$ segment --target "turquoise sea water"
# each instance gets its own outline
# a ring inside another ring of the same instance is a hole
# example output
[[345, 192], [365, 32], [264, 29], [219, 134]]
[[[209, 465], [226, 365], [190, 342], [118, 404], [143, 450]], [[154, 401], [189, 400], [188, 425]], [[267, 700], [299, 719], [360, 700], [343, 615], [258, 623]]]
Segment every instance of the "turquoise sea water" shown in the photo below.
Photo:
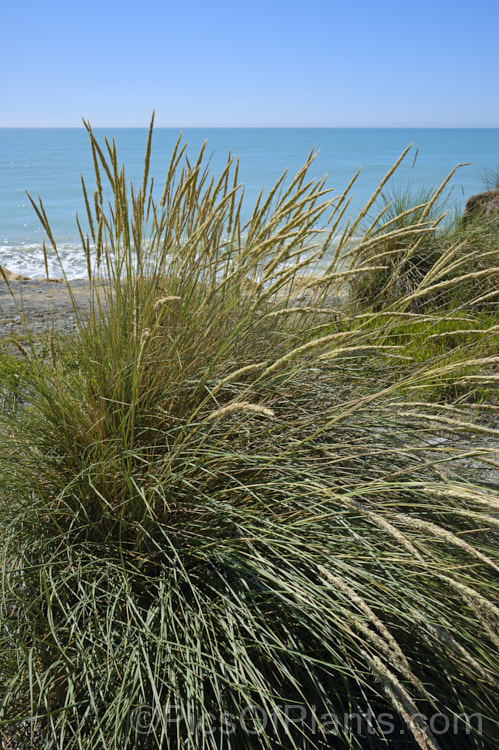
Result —
[[[244, 183], [246, 214], [250, 213], [260, 189], [269, 190], [286, 168], [293, 175], [306, 159], [311, 149], [320, 151], [309, 173], [315, 178], [328, 174], [327, 186], [341, 193], [360, 166], [363, 170], [356, 184], [349, 211], [352, 216], [363, 206], [387, 171], [405, 148], [412, 142], [414, 147], [390, 182], [393, 190], [424, 185], [437, 187], [456, 164], [472, 162], [458, 170], [450, 185], [449, 207], [461, 210], [468, 196], [484, 190], [483, 172], [497, 170], [499, 163], [499, 129], [292, 129], [199, 128], [183, 130], [189, 154], [196, 155], [205, 139], [211, 167], [216, 174], [220, 172], [230, 151], [240, 157], [240, 181]], [[82, 129], [0, 129], [0, 265], [35, 278], [45, 275], [41, 245], [45, 235], [24, 191], [42, 197], [69, 279], [85, 274], [85, 262], [79, 245], [75, 214], [85, 217], [81, 190], [80, 173], [92, 187], [92, 163], [87, 132]], [[99, 139], [115, 137], [120, 161], [125, 162], [128, 180], [141, 181], [147, 129], [94, 130]], [[158, 184], [164, 179], [171, 152], [180, 130], [159, 127], [154, 133], [151, 172]], [[61, 276], [54, 260], [50, 272]]]

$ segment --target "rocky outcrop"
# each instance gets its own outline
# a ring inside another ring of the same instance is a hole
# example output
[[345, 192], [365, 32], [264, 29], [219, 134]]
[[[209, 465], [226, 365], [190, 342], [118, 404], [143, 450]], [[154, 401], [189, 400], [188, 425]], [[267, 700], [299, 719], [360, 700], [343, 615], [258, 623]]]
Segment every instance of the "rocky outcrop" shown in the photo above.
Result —
[[482, 218], [495, 220], [496, 226], [499, 226], [499, 190], [494, 190], [475, 195], [469, 198], [466, 204], [462, 219], [464, 225], [468, 224], [478, 218]]
[[[0, 281], [5, 281], [9, 282], [14, 281], [32, 281], [31, 277], [29, 277], [19, 274], [14, 273], [5, 267], [0, 265]], [[44, 278], [43, 281], [47, 281], [53, 283], [61, 283], [65, 280], [62, 278]]]
[[0, 266], [0, 281], [5, 280], [9, 281], [13, 281], [30, 280], [29, 277], [14, 273], [2, 266]]

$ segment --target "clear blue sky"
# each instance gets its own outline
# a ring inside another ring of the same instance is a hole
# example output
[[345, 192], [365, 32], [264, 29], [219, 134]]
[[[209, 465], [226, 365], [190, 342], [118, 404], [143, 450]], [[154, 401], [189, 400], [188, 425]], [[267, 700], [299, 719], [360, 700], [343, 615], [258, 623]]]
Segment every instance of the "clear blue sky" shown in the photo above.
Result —
[[154, 107], [158, 126], [187, 127], [191, 126], [458, 127], [499, 127], [498, 0], [482, 0], [479, 4], [461, 0], [387, 0], [290, 0], [214, 1], [126, 0], [3, 0], [0, 12], [1, 45], [0, 126], [80, 126], [82, 115], [95, 126], [147, 126]]

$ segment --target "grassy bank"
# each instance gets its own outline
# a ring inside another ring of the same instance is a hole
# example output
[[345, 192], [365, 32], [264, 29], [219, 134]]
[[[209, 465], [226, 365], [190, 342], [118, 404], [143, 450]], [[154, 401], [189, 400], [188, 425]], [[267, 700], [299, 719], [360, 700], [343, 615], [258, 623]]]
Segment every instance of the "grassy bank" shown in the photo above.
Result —
[[[152, 130], [147, 144], [143, 184], [129, 189], [113, 143], [103, 151], [88, 128], [96, 172], [96, 194], [85, 193], [88, 229], [80, 230], [93, 302], [91, 315], [76, 314], [76, 334], [30, 341], [28, 321], [21, 360], [3, 354], [6, 400], [1, 427], [0, 512], [3, 607], [1, 613], [2, 731], [16, 733], [23, 718], [43, 748], [379, 748], [403, 741], [408, 748], [492, 749], [496, 743], [499, 634], [497, 492], [478, 465], [463, 473], [461, 461], [475, 439], [481, 462], [497, 461], [496, 401], [497, 235], [489, 228], [442, 228], [438, 190], [417, 206], [371, 216], [385, 181], [355, 221], [346, 223], [349, 191], [334, 199], [304, 169], [260, 199], [249, 222], [243, 226], [236, 163], [230, 160], [221, 175], [212, 176], [202, 161], [187, 163], [180, 141], [173, 154], [162, 193], [155, 201], [148, 169]], [[35, 204], [54, 252], [58, 252], [42, 205]], [[20, 408], [8, 398], [15, 391], [28, 406]], [[452, 441], [464, 434], [467, 447], [460, 451]], [[318, 244], [316, 225], [327, 227]]]

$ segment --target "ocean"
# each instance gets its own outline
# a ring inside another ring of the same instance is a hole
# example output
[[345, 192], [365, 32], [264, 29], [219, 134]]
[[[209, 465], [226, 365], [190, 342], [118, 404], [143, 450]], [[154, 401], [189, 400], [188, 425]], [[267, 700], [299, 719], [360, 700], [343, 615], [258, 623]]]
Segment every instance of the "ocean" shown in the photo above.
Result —
[[[437, 187], [457, 164], [468, 164], [458, 169], [447, 190], [450, 213], [462, 210], [467, 198], [485, 189], [484, 174], [497, 173], [499, 166], [499, 129], [392, 129], [290, 128], [195, 128], [182, 131], [190, 157], [196, 156], [203, 142], [207, 141], [206, 156], [215, 175], [220, 174], [229, 151], [240, 158], [240, 180], [245, 186], [245, 215], [249, 216], [260, 190], [268, 191], [286, 168], [292, 176], [303, 164], [312, 149], [319, 152], [310, 170], [310, 176], [319, 178], [327, 174], [327, 185], [340, 194], [360, 166], [363, 170], [354, 187], [349, 213], [352, 217], [362, 208], [384, 175], [407, 146], [413, 142], [413, 148], [392, 178], [388, 192], [416, 189], [421, 186]], [[72, 129], [0, 129], [0, 264], [12, 271], [36, 278], [45, 276], [42, 247], [45, 234], [26, 195], [26, 190], [35, 198], [41, 196], [69, 279], [85, 276], [85, 260], [78, 237], [75, 215], [85, 218], [80, 176], [84, 176], [89, 188], [93, 189], [93, 167], [87, 131], [83, 127]], [[94, 129], [99, 140], [115, 138], [120, 162], [124, 162], [128, 180], [141, 184], [147, 129]], [[170, 128], [158, 128], [154, 131], [150, 173], [158, 185], [164, 180], [172, 150], [181, 130]], [[61, 276], [60, 270], [53, 256], [50, 262], [50, 275]]]

